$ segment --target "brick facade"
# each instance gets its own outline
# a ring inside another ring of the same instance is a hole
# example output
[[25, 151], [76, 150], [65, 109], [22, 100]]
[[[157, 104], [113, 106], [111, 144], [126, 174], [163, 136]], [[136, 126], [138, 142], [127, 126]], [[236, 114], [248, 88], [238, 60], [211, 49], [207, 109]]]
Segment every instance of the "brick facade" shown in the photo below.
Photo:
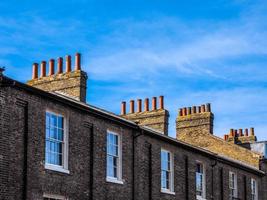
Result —
[[[238, 199], [251, 200], [250, 181], [252, 177], [258, 181], [259, 193], [259, 200], [267, 199], [266, 192], [266, 178], [265, 173], [267, 169], [266, 164], [262, 161], [260, 168], [252, 165], [247, 165], [221, 156], [215, 153], [172, 138], [155, 130], [140, 126], [128, 120], [64, 96], [57, 94], [51, 94], [2, 76], [0, 80], [0, 167], [0, 200], [42, 200], [44, 194], [62, 195], [71, 200], [123, 200], [127, 199], [138, 200], [171, 200], [177, 199], [192, 200], [196, 199], [196, 193], [195, 174], [197, 161], [203, 163], [206, 169], [206, 199], [223, 200], [229, 199], [229, 171], [236, 172], [238, 177]], [[47, 109], [62, 112], [67, 116], [69, 143], [68, 166], [70, 174], [45, 169], [45, 113]], [[106, 181], [106, 143], [107, 129], [121, 134], [122, 156], [122, 184], [111, 183]], [[160, 154], [162, 148], [171, 152], [174, 157], [174, 194], [168, 194], [161, 192], [161, 159]]]

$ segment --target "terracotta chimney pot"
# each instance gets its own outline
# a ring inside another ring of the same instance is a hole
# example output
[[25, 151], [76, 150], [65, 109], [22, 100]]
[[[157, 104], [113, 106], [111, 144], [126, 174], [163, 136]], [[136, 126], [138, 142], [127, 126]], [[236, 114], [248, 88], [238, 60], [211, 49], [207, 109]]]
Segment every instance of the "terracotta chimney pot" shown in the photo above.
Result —
[[38, 64], [37, 63], [33, 63], [33, 68], [32, 75], [32, 79], [37, 79], [38, 77]]
[[125, 115], [126, 113], [126, 103], [124, 100], [121, 104], [121, 115]]
[[139, 99], [137, 101], [137, 112], [142, 112], [142, 101], [143, 100]]
[[75, 58], [75, 70], [81, 70], [81, 54], [80, 53], [76, 53]]
[[49, 64], [49, 76], [50, 76], [54, 75], [54, 68], [55, 60], [54, 59], [50, 59]]
[[154, 97], [152, 99], [152, 110], [157, 110], [157, 99], [158, 98]]
[[69, 72], [71, 72], [71, 57], [72, 56], [68, 55], [66, 57], [66, 70], [67, 74]]
[[60, 57], [58, 59], [58, 69], [57, 73], [59, 74], [63, 73], [63, 59], [64, 58]]
[[41, 64], [41, 75], [40, 76], [41, 78], [46, 76], [46, 61], [42, 61]]
[[159, 109], [164, 109], [164, 96], [160, 96], [159, 99]]
[[146, 98], [144, 104], [144, 110], [145, 112], [149, 111], [149, 100], [150, 99]]
[[134, 100], [131, 100], [130, 103], [130, 112], [131, 114], [135, 112], [134, 104]]

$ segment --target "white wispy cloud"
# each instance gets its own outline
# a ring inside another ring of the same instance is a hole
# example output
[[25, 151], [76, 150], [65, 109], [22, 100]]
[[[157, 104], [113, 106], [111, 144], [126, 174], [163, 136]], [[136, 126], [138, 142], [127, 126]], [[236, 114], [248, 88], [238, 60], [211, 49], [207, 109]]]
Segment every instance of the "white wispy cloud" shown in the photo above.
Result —
[[[254, 126], [260, 139], [265, 139], [266, 121], [266, 105], [265, 100], [267, 96], [266, 90], [267, 60], [255, 61], [267, 55], [267, 27], [261, 23], [267, 19], [262, 13], [262, 8], [252, 5], [249, 12], [241, 14], [240, 18], [231, 21], [211, 22], [191, 22], [187, 24], [178, 19], [172, 18], [157, 19], [144, 21], [124, 20], [114, 23], [116, 28], [113, 33], [103, 39], [104, 48], [98, 47], [100, 52], [97, 56], [92, 56], [89, 62], [84, 65], [94, 79], [105, 81], [115, 80], [122, 83], [115, 88], [110, 88], [109, 94], [114, 94], [115, 97], [106, 101], [105, 107], [118, 113], [120, 100], [142, 98], [153, 95], [166, 94], [166, 106], [171, 110], [170, 127], [171, 136], [175, 136], [175, 120], [178, 108], [182, 106], [187, 106], [211, 102], [216, 116], [215, 125], [215, 133], [219, 135], [227, 133], [230, 128], [246, 128]], [[197, 81], [201, 87], [203, 81], [216, 80], [217, 86], [207, 85], [203, 88], [190, 88], [190, 83], [187, 87], [187, 91], [180, 88], [183, 84], [183, 77], [193, 81]], [[113, 108], [116, 101], [117, 108]]]

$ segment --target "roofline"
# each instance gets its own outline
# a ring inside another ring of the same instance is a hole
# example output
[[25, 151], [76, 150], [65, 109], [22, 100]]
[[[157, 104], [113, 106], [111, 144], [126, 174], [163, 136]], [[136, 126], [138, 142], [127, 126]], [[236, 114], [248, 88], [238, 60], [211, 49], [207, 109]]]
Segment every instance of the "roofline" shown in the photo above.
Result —
[[99, 108], [86, 104], [65, 96], [59, 94], [51, 93], [42, 90], [9, 78], [5, 76], [0, 76], [0, 87], [14, 87], [16, 86], [29, 92], [51, 99], [67, 105], [74, 108], [77, 108], [83, 111], [88, 112], [93, 115], [98, 116], [105, 119], [112, 120], [112, 121], [126, 126], [132, 128], [136, 130], [142, 130], [146, 133], [151, 136], [156, 137], [164, 141], [172, 143], [176, 145], [180, 145], [186, 149], [192, 151], [205, 155], [211, 158], [228, 164], [235, 167], [238, 166], [239, 168], [252, 173], [261, 175], [262, 176], [266, 174], [258, 169], [240, 162], [230, 159], [224, 157], [220, 155], [204, 149], [199, 147], [194, 146], [189, 144], [170, 137], [163, 134], [151, 128], [146, 127], [142, 126], [139, 126], [135, 123], [129, 120], [127, 120], [119, 116]]
[[102, 117], [102, 118], [111, 120], [120, 124], [122, 124], [131, 128], [138, 129], [138, 125], [135, 123], [129, 120], [127, 120], [121, 117], [111, 113], [90, 105], [86, 104], [65, 96], [59, 94], [47, 92], [43, 90], [39, 89], [9, 78], [5, 76], [4, 76], [0, 78], [0, 87], [8, 87], [6, 86], [14, 87], [16, 86], [29, 92], [54, 100], [69, 106], [72, 107], [77, 108], [84, 111], [97, 116]]
[[210, 151], [187, 143], [170, 137], [163, 134], [162, 133], [152, 129], [148, 127], [142, 126], [144, 127], [140, 127], [145, 133], [153, 137], [156, 137], [164, 141], [172, 143], [172, 144], [181, 146], [186, 149], [191, 151], [199, 153], [215, 160], [218, 161], [222, 162], [234, 167], [237, 167], [245, 171], [246, 171], [262, 176], [266, 175], [265, 174], [265, 172], [260, 170], [255, 167], [248, 165], [242, 162], [239, 162], [235, 160], [227, 158], [226, 157], [216, 153]]

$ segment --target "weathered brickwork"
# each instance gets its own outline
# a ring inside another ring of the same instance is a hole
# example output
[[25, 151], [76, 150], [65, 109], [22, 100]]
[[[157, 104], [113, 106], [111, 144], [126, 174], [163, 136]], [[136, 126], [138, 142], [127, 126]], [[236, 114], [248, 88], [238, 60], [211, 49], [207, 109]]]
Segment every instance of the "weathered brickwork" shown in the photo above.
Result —
[[9, 145], [9, 115], [8, 113], [9, 109], [7, 109], [8, 104], [7, 101], [7, 95], [6, 88], [1, 88], [0, 93], [0, 199], [7, 200], [9, 197], [9, 185], [8, 181], [9, 173], [9, 153], [8, 149]]
[[137, 100], [137, 110], [135, 110], [135, 101], [133, 100], [130, 101], [130, 109], [129, 113], [126, 113], [126, 102], [122, 102], [121, 115], [123, 117], [126, 119], [133, 121], [139, 125], [143, 126], [147, 126], [159, 131], [166, 135], [168, 135], [168, 128], [169, 122], [168, 124], [169, 118], [169, 112], [165, 109], [164, 108], [164, 97], [160, 95], [159, 100], [159, 107], [157, 104], [157, 98], [153, 96], [152, 103], [152, 107], [150, 111], [149, 99], [147, 98], [145, 99], [144, 104], [144, 110], [142, 110], [142, 100], [140, 99]]
[[213, 115], [209, 109], [205, 109], [203, 105], [204, 108], [198, 112], [188, 112], [189, 109], [182, 109], [179, 114], [176, 121], [176, 135], [177, 139], [199, 147], [204, 148], [208, 150], [219, 154], [248, 164], [259, 168], [259, 163], [261, 156], [260, 154], [256, 153], [234, 144], [226, 141], [218, 137], [213, 135]]
[[254, 134], [254, 128], [250, 128], [250, 134], [248, 133], [248, 129], [245, 129], [245, 133], [243, 135], [243, 129], [236, 130], [232, 129], [230, 129], [230, 133], [224, 135], [224, 140], [234, 144], [243, 144], [256, 142], [257, 140], [256, 136]]
[[[67, 72], [63, 73], [62, 68], [62, 57], [58, 62], [58, 71], [56, 74], [54, 71], [54, 60], [52, 63], [50, 60], [49, 73], [48, 77], [46, 74], [46, 62], [42, 62], [41, 69], [41, 76], [39, 77], [33, 74], [33, 79], [27, 82], [28, 85], [50, 92], [58, 92], [72, 97], [83, 102], [87, 101], [86, 100], [86, 90], [87, 76], [86, 72], [80, 70], [80, 55], [76, 53], [76, 65], [75, 70], [71, 71], [71, 57], [67, 56], [66, 71]], [[32, 73], [38, 73], [38, 65], [34, 64], [33, 66], [36, 71]]]

